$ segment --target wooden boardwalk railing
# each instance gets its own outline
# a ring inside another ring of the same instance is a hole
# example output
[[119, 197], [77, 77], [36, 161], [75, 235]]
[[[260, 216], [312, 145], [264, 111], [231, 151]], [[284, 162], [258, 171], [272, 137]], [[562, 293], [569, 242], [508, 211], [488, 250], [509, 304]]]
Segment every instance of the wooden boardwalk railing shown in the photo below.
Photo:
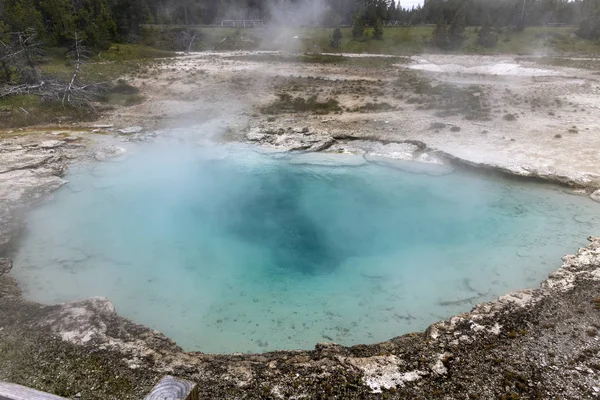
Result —
[[[165, 376], [152, 390], [143, 400], [199, 400], [197, 386], [195, 383], [170, 376]], [[0, 400], [67, 400], [67, 399], [47, 393], [39, 391], [26, 387], [10, 383], [0, 381]]]

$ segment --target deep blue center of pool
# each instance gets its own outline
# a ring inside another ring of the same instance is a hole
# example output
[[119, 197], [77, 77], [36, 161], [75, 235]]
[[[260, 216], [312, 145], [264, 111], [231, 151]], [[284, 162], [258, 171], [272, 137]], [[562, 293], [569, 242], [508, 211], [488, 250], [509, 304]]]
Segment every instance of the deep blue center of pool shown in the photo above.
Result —
[[200, 147], [188, 144], [156, 144], [137, 147], [120, 160], [74, 166], [66, 177], [70, 183], [30, 214], [27, 234], [16, 256], [14, 273], [29, 298], [49, 304], [101, 295], [110, 298], [121, 315], [166, 333], [186, 349], [208, 352], [260, 352], [269, 350], [311, 348], [319, 341], [333, 341], [347, 345], [385, 340], [408, 332], [424, 329], [427, 325], [517, 288], [534, 287], [561, 264], [561, 256], [585, 244], [587, 235], [598, 234], [600, 205], [582, 197], [567, 194], [558, 188], [455, 171], [449, 175], [431, 176], [373, 164], [346, 166], [347, 154], [336, 167], [294, 163], [294, 157], [263, 153], [249, 146]]

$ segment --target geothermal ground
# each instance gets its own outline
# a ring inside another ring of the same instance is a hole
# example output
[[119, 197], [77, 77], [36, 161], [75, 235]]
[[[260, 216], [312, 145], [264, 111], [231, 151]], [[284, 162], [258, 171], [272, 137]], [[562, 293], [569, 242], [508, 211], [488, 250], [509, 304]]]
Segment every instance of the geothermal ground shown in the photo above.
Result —
[[[285, 56], [277, 54], [224, 53], [189, 55], [159, 63], [129, 80], [147, 99], [142, 104], [109, 112], [94, 128], [44, 129], [1, 133], [0, 151], [0, 256], [15, 248], [26, 209], [65, 183], [61, 178], [69, 163], [90, 158], [103, 162], [119, 156], [134, 140], [148, 140], [181, 128], [203, 132], [198, 140], [254, 142], [274, 149], [357, 154], [376, 160], [415, 160], [425, 163], [456, 163], [557, 182], [597, 198], [600, 179], [600, 137], [596, 129], [600, 114], [598, 60], [560, 59], [561, 68], [553, 60], [503, 57], [425, 55], [412, 58], [383, 57]], [[379, 344], [344, 347], [333, 344], [318, 344], [314, 351], [277, 352], [258, 355], [209, 355], [185, 352], [162, 334], [121, 318], [107, 299], [98, 299], [47, 307], [24, 300], [10, 272], [11, 261], [0, 260], [0, 379], [41, 389], [70, 398], [101, 399], [140, 399], [164, 373], [197, 381], [206, 398], [311, 398], [534, 399], [551, 398], [574, 399], [600, 397], [600, 290], [600, 241], [591, 237], [590, 245], [563, 259], [563, 266], [537, 289], [527, 289], [475, 307], [473, 311], [433, 325], [425, 332], [406, 335]]]
[[[522, 174], [562, 177], [586, 185], [600, 179], [600, 138], [595, 131], [600, 113], [598, 70], [600, 61], [570, 59], [566, 64], [583, 68], [554, 67], [545, 59], [530, 59], [496, 56], [460, 56], [426, 55], [410, 58], [350, 56], [339, 62], [335, 59], [296, 59], [272, 54], [225, 53], [187, 56], [149, 69], [134, 80], [135, 85], [142, 88], [148, 100], [140, 105], [120, 110], [106, 118], [106, 122], [116, 126], [139, 125], [154, 128], [169, 128], [210, 122], [211, 130], [228, 140], [251, 140], [284, 149], [317, 149], [326, 146], [329, 151], [357, 150], [347, 142], [359, 139], [394, 141], [417, 140], [431, 148], [475, 164], [484, 164]], [[308, 100], [316, 95], [316, 105], [299, 106], [295, 101]], [[337, 103], [325, 104], [330, 99]]]

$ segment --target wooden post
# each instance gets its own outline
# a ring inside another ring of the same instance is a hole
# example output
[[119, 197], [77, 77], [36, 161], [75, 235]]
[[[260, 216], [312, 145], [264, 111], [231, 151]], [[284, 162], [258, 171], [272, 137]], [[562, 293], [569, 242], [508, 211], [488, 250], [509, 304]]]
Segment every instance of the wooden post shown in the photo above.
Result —
[[67, 399], [32, 389], [22, 386], [10, 383], [4, 382], [0, 382], [0, 400], [67, 400]]
[[[150, 394], [146, 396], [144, 400], [199, 400], [197, 385], [192, 382], [183, 380], [170, 376], [165, 376], [152, 390]], [[0, 400], [2, 400], [1, 396]]]

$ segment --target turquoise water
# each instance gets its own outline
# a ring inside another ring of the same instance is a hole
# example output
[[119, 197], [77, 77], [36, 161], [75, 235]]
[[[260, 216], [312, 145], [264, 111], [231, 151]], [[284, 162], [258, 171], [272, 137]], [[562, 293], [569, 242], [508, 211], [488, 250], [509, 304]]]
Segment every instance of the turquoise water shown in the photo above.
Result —
[[15, 256], [14, 273], [28, 298], [48, 304], [97, 296], [108, 296], [121, 315], [164, 332], [186, 349], [207, 352], [260, 352], [281, 349], [310, 349], [319, 341], [333, 341], [347, 345], [380, 341], [423, 328], [436, 321], [470, 309], [475, 304], [519, 288], [534, 287], [561, 264], [561, 256], [585, 244], [587, 236], [600, 233], [600, 204], [549, 186], [522, 183], [461, 172], [440, 176], [414, 173], [379, 165], [345, 166], [299, 165], [286, 157], [243, 146], [204, 147], [163, 143], [138, 147], [118, 161], [84, 164], [71, 168], [68, 185], [30, 214], [27, 233]]

